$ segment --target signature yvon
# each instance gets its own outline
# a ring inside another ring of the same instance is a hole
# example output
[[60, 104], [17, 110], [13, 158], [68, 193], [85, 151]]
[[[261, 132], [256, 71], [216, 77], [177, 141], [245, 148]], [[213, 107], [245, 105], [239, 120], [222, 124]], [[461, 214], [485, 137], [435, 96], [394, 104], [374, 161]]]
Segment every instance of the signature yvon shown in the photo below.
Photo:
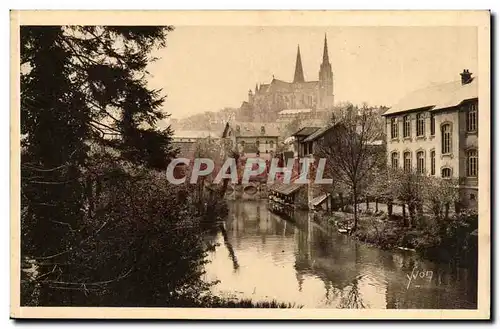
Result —
[[427, 270], [428, 271], [422, 270], [420, 270], [416, 267], [414, 267], [411, 273], [412, 274], [407, 274], [408, 281], [407, 288], [408, 290], [412, 281], [418, 279], [418, 278], [423, 279], [425, 278], [429, 280], [427, 281], [431, 281], [433, 276], [433, 271]]

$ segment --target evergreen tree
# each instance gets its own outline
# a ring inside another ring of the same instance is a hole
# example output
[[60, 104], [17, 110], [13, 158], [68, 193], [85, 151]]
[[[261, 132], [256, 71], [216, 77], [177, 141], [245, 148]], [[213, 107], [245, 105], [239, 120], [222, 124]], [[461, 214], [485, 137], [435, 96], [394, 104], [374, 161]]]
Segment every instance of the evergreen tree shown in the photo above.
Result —
[[21, 30], [21, 132], [24, 137], [22, 141], [22, 168], [21, 172], [23, 225], [30, 230], [23, 230], [23, 251], [38, 255], [49, 255], [60, 252], [71, 245], [83, 215], [83, 209], [89, 206], [84, 194], [93, 183], [83, 177], [96, 150], [105, 151], [119, 161], [156, 169], [164, 169], [175, 154], [171, 146], [171, 128], [159, 131], [156, 127], [157, 121], [166, 117], [161, 108], [164, 98], [160, 91], [148, 88], [146, 66], [152, 61], [151, 52], [156, 48], [165, 46], [167, 34], [173, 27], [79, 26], [23, 26]]

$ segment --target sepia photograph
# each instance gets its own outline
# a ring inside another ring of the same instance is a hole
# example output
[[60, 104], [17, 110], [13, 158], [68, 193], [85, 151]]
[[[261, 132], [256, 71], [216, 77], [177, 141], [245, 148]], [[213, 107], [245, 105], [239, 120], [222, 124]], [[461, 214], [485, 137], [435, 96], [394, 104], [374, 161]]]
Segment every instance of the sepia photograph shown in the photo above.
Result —
[[490, 15], [488, 11], [341, 12], [329, 11], [167, 12], [11, 11], [11, 318], [130, 318], [363, 319], [489, 319], [490, 313]]

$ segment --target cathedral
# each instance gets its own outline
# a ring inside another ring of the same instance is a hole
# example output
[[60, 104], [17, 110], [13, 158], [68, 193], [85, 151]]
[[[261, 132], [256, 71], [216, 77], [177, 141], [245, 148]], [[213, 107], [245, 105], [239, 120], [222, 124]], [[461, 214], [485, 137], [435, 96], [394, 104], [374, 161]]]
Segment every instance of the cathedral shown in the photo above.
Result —
[[255, 91], [249, 90], [248, 95], [248, 101], [244, 102], [240, 109], [240, 115], [248, 120], [264, 122], [277, 120], [282, 112], [292, 113], [306, 110], [313, 114], [332, 107], [334, 102], [333, 87], [333, 75], [329, 58], [327, 40], [325, 34], [322, 62], [320, 66], [318, 80], [316, 81], [305, 81], [302, 65], [300, 50], [300, 46], [298, 46], [293, 82], [288, 82], [274, 78], [267, 84], [256, 85]]

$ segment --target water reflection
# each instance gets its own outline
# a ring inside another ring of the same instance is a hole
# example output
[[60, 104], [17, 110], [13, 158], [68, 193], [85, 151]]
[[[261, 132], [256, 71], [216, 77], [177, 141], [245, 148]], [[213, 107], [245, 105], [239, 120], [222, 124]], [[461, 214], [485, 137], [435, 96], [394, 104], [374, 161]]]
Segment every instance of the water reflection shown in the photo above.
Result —
[[[209, 256], [210, 263], [206, 266], [207, 280], [221, 280], [214, 289], [216, 293], [237, 298], [251, 298], [257, 300], [273, 300], [296, 303], [312, 308], [475, 308], [477, 291], [474, 271], [431, 262], [421, 259], [411, 252], [388, 252], [359, 243], [325, 226], [316, 224], [309, 213], [298, 213], [292, 222], [284, 220], [268, 211], [265, 202], [255, 201], [235, 202], [230, 203], [230, 213], [215, 237], [219, 245]], [[414, 269], [433, 272], [431, 278], [418, 276], [409, 282], [408, 278]]]

